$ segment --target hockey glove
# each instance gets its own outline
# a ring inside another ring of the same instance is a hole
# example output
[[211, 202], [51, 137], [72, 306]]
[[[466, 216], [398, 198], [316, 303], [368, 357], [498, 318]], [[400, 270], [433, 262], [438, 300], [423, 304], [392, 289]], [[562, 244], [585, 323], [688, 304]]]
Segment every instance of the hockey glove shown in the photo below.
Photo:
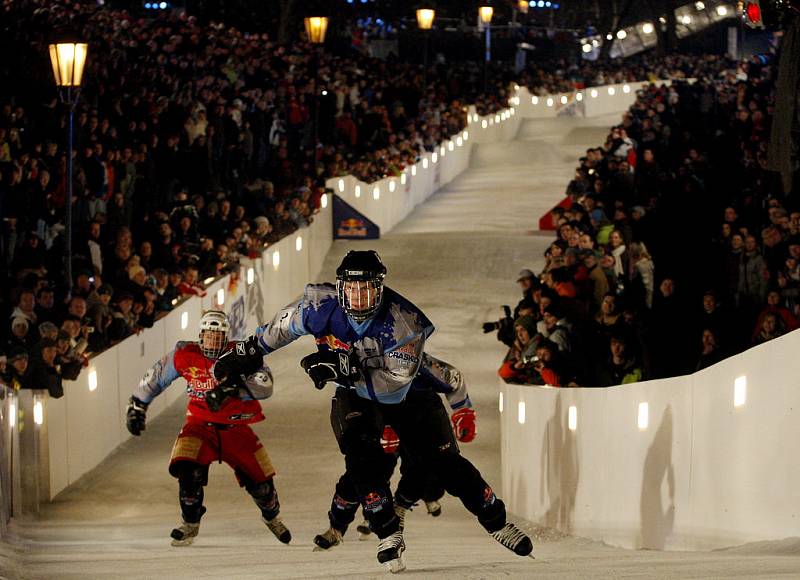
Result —
[[208, 407], [212, 412], [218, 412], [222, 407], [225, 401], [230, 397], [238, 394], [240, 383], [235, 379], [227, 379], [205, 394], [205, 400]]
[[142, 431], [146, 430], [146, 411], [148, 407], [148, 403], [143, 402], [134, 396], [132, 396], [129, 401], [126, 411], [126, 425], [129, 432], [135, 436], [140, 436]]
[[355, 358], [347, 353], [338, 351], [326, 351], [314, 352], [301, 360], [301, 365], [312, 380], [316, 389], [322, 389], [328, 381], [333, 381], [345, 385], [351, 385], [360, 378], [359, 368]]
[[470, 408], [463, 408], [453, 413], [451, 417], [454, 427], [456, 437], [458, 441], [467, 443], [473, 441], [476, 436], [476, 414], [474, 410]]
[[245, 340], [235, 343], [235, 347], [222, 354], [214, 365], [213, 374], [219, 384], [224, 384], [227, 380], [240, 381], [242, 385], [248, 376], [262, 368], [264, 355], [256, 336], [252, 336]]
[[391, 426], [387, 425], [384, 429], [381, 439], [381, 444], [385, 453], [390, 454], [396, 453], [399, 449], [400, 441], [398, 435]]

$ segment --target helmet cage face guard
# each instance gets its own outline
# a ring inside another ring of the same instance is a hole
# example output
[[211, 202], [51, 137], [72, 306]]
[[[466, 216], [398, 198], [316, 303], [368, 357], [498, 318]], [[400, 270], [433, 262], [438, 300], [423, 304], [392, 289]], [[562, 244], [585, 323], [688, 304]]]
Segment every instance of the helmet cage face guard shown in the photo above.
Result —
[[357, 322], [363, 322], [372, 317], [379, 309], [382, 303], [383, 291], [383, 274], [377, 274], [372, 272], [354, 271], [345, 271], [342, 275], [337, 277], [337, 291], [339, 303], [347, 315]]
[[224, 351], [227, 344], [227, 333], [220, 330], [201, 330], [200, 335], [200, 346], [204, 356], [213, 359], [217, 359], [222, 353]]
[[228, 332], [230, 327], [226, 315], [220, 311], [208, 311], [201, 317], [199, 340], [202, 353], [208, 358], [216, 359], [224, 352], [227, 342]]

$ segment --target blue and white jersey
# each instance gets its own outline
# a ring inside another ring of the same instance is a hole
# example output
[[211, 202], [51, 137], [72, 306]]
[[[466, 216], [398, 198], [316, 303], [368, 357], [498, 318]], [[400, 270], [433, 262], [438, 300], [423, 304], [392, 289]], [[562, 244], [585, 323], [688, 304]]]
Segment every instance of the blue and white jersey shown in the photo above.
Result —
[[360, 397], [394, 405], [403, 401], [421, 366], [425, 341], [434, 331], [434, 325], [416, 306], [389, 288], [384, 287], [382, 305], [374, 317], [362, 323], [357, 323], [348, 317], [338, 302], [336, 289], [332, 284], [306, 285], [302, 298], [279, 311], [269, 323], [258, 328], [255, 333], [265, 354], [274, 351], [305, 335], [313, 335], [320, 350], [354, 352], [361, 363], [362, 378], [353, 385]]
[[451, 410], [455, 411], [462, 408], [472, 408], [472, 403], [469, 397], [466, 383], [461, 372], [453, 366], [424, 352], [420, 369], [412, 384], [412, 390], [431, 390], [445, 395]]

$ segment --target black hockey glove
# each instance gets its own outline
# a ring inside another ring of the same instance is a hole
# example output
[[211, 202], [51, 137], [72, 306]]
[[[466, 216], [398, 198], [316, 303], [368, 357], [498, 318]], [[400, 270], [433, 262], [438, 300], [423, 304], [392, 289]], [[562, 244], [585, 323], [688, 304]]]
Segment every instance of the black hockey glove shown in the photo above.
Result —
[[349, 386], [360, 378], [359, 366], [356, 357], [347, 353], [339, 351], [319, 351], [304, 357], [301, 361], [301, 365], [312, 380], [316, 389], [322, 389], [328, 381], [332, 381]]
[[220, 385], [225, 383], [229, 380], [238, 381], [243, 385], [246, 378], [262, 368], [264, 355], [261, 349], [256, 336], [252, 336], [245, 340], [234, 343], [235, 347], [222, 354], [214, 365], [213, 372], [215, 378]]
[[228, 379], [218, 385], [213, 389], [207, 392], [206, 391], [205, 400], [207, 405], [212, 412], [218, 412], [229, 397], [238, 395], [240, 384], [239, 380], [235, 379]]
[[140, 436], [142, 431], [146, 430], [146, 411], [148, 407], [148, 403], [143, 402], [134, 396], [132, 396], [129, 401], [126, 411], [126, 425], [129, 432], [135, 436]]

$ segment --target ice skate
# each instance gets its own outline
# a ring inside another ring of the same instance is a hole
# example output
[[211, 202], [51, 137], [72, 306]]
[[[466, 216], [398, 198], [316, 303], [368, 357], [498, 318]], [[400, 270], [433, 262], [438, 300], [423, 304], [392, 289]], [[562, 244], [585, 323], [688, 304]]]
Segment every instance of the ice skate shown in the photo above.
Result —
[[532, 557], [533, 544], [529, 537], [512, 523], [508, 522], [503, 528], [491, 534], [498, 542], [519, 556], [528, 556]]
[[314, 542], [315, 546], [313, 551], [327, 551], [334, 547], [343, 543], [343, 536], [340, 531], [332, 527], [330, 527], [327, 531], [314, 537]]
[[284, 544], [289, 544], [291, 540], [291, 534], [287, 527], [283, 523], [279, 516], [272, 519], [268, 520], [262, 516], [262, 520], [279, 541]]
[[182, 547], [191, 545], [199, 532], [200, 523], [190, 523], [183, 521], [181, 526], [172, 530], [170, 535], [172, 539], [171, 545], [177, 547]]
[[436, 500], [431, 501], [425, 501], [426, 509], [427, 509], [427, 513], [433, 517], [439, 517], [442, 512], [442, 505]]
[[361, 541], [368, 540], [371, 535], [371, 530], [368, 522], [365, 518], [361, 523], [357, 525], [356, 529], [359, 535], [359, 540]]
[[391, 573], [397, 573], [406, 569], [402, 559], [402, 554], [405, 548], [402, 531], [398, 530], [380, 541], [378, 546], [377, 558], [380, 564], [385, 564]]

